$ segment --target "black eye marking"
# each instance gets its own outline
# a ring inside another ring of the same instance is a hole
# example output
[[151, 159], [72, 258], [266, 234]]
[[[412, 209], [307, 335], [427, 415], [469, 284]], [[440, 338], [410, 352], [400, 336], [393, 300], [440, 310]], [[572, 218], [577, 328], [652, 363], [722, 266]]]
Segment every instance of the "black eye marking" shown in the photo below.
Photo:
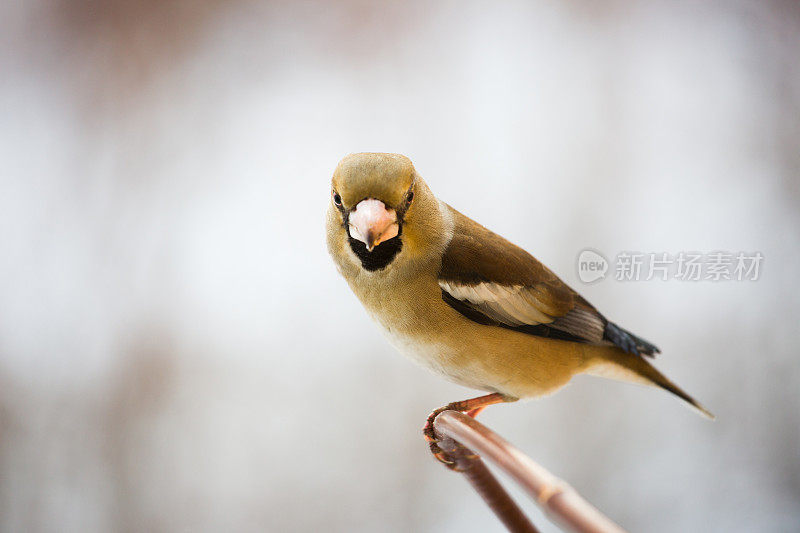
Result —
[[342, 200], [340, 195], [334, 191], [333, 194], [333, 201], [335, 205], [339, 208], [343, 207], [342, 206]]
[[414, 193], [413, 191], [409, 191], [406, 196], [406, 200], [405, 201], [406, 207], [410, 206], [414, 198]]

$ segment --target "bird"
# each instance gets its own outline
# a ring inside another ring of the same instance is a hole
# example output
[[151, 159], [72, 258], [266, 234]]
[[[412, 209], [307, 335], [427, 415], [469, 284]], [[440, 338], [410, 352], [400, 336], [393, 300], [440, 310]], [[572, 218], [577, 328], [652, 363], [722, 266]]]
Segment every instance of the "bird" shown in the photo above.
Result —
[[551, 394], [566, 385], [574, 375], [587, 374], [659, 387], [673, 394], [710, 419], [714, 415], [655, 368], [648, 360], [661, 351], [655, 345], [615, 324], [532, 255], [464, 215], [436, 197], [407, 156], [389, 153], [355, 153], [342, 158], [333, 172], [326, 222], [327, 248], [341, 276], [394, 347], [414, 361], [453, 382], [489, 394], [452, 403], [431, 412], [422, 431], [436, 459], [449, 466], [454, 464], [439, 447], [432, 420], [441, 412], [450, 408], [476, 417], [486, 406]]

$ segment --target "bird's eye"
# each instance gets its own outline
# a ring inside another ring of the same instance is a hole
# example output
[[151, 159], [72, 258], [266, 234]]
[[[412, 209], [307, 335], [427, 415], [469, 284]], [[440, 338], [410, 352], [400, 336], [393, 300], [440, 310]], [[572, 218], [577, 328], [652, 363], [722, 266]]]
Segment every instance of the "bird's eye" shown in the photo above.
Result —
[[412, 203], [414, 196], [414, 195], [413, 191], [409, 191], [406, 196], [406, 201], [405, 199], [406, 206], [410, 206], [411, 202]]
[[338, 207], [341, 207], [342, 205], [342, 201], [341, 197], [338, 193], [334, 192], [333, 195], [333, 200], [334, 204]]

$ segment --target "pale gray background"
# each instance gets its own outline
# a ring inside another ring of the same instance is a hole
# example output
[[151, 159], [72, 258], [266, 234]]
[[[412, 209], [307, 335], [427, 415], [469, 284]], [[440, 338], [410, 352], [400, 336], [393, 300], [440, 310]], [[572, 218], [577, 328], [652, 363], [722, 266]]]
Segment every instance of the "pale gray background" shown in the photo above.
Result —
[[[483, 420], [581, 491], [588, 499], [633, 532], [796, 531], [800, 528], [800, 379], [797, 278], [800, 265], [800, 10], [795, 2], [396, 2], [326, 2], [6, 0], [0, 10], [0, 525], [3, 531], [499, 531], [500, 527], [463, 481], [429, 458], [419, 430], [430, 408], [474, 394], [417, 368], [391, 350], [338, 275], [324, 249], [323, 220], [332, 169], [343, 155], [357, 150], [407, 153], [438, 196], [534, 253], [613, 319], [662, 346], [658, 366], [719, 415], [711, 424], [662, 392], [586, 377], [549, 399], [488, 409]], [[586, 287], [576, 279], [575, 257], [587, 245], [602, 251], [758, 250], [766, 256], [761, 280], [753, 283], [604, 282]], [[553, 527], [528, 505], [544, 531]]]

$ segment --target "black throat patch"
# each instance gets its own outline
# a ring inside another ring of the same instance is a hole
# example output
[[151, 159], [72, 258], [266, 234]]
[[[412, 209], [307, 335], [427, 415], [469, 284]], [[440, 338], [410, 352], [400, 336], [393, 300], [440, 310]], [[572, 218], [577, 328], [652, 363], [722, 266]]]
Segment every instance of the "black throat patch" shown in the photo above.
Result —
[[348, 230], [348, 236], [350, 247], [361, 262], [363, 268], [369, 271], [381, 270], [390, 264], [402, 247], [402, 242], [400, 238], [400, 234], [388, 240], [381, 243], [370, 252], [368, 252], [364, 243], [349, 236]]

